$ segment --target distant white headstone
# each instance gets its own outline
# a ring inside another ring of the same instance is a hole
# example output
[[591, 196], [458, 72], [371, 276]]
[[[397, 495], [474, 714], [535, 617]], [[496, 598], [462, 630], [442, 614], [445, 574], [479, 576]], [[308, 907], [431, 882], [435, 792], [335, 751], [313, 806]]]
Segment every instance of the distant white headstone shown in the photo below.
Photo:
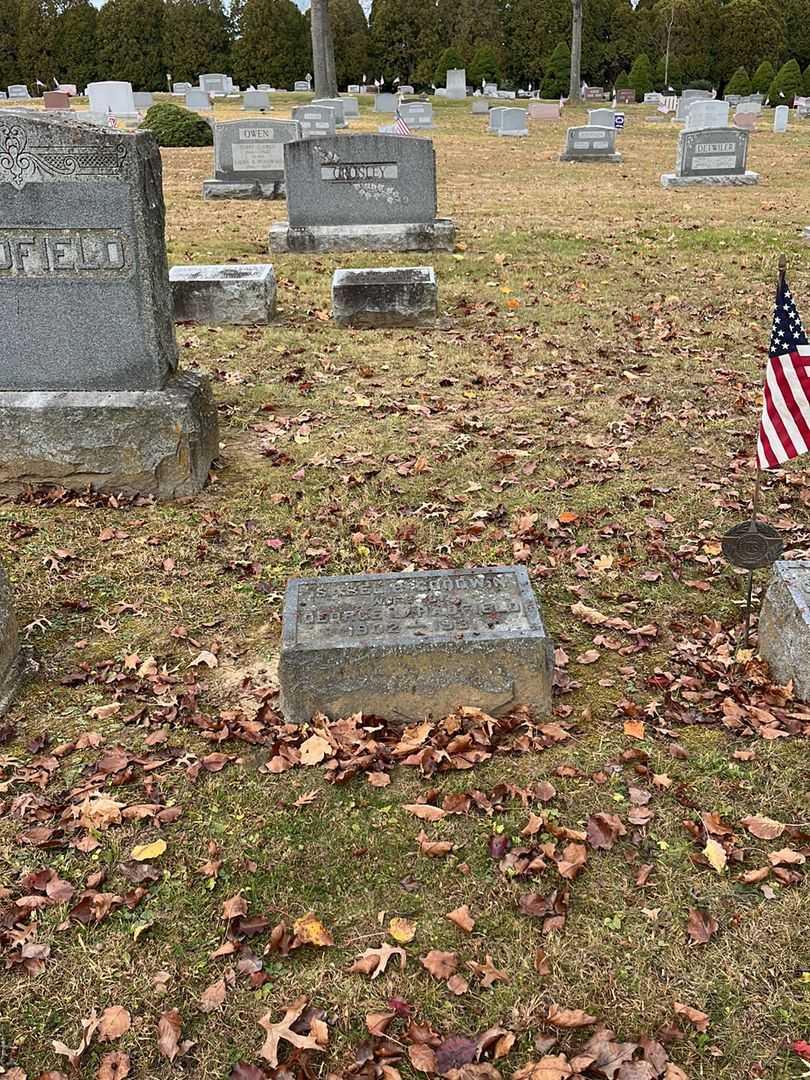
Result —
[[465, 69], [449, 69], [446, 74], [446, 96], [451, 99], [457, 100], [466, 98], [466, 73]]
[[122, 81], [106, 81], [89, 84], [86, 90], [89, 101], [89, 107], [91, 111], [114, 116], [120, 118], [134, 118], [138, 116], [131, 83]]
[[787, 131], [789, 116], [789, 108], [785, 105], [775, 108], [773, 129], [775, 133], [783, 133]]

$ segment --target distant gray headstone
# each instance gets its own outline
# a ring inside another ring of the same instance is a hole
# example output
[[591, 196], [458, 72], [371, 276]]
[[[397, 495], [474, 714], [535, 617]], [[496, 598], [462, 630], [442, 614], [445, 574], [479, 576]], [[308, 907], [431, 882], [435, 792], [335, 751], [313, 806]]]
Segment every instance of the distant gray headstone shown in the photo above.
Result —
[[436, 218], [436, 172], [434, 147], [429, 140], [385, 135], [361, 134], [308, 139], [284, 146], [289, 219], [271, 228], [271, 251], [359, 250], [363, 249], [428, 250], [451, 247], [454, 236], [453, 222]]
[[783, 133], [787, 131], [790, 111], [787, 105], [775, 107], [774, 114], [773, 129], [775, 133]]
[[438, 292], [434, 268], [421, 266], [417, 267], [394, 267], [335, 270], [332, 281], [332, 319], [340, 325], [369, 328], [431, 325], [436, 319]]
[[378, 113], [395, 113], [397, 105], [397, 99], [396, 95], [388, 93], [378, 93], [375, 98], [374, 111]]
[[344, 115], [347, 120], [353, 117], [359, 117], [359, 103], [356, 97], [345, 96], [340, 99], [343, 105]]
[[338, 98], [319, 99], [313, 100], [312, 105], [324, 107], [333, 109], [335, 115], [334, 120], [336, 128], [343, 128], [348, 127], [344, 109], [344, 99]]
[[0, 128], [0, 325], [5, 329], [0, 341], [0, 490], [17, 490], [24, 485], [42, 483], [153, 493], [167, 498], [200, 490], [217, 449], [216, 417], [207, 381], [179, 374], [166, 260], [160, 150], [151, 132], [131, 134], [71, 121], [57, 121], [43, 116], [18, 117]]
[[465, 99], [467, 90], [466, 81], [466, 73], [465, 69], [449, 69], [446, 74], [446, 96], [450, 99]]
[[560, 118], [560, 107], [558, 103], [552, 103], [537, 101], [531, 101], [528, 106], [528, 116], [530, 120], [553, 121], [558, 121]]
[[730, 107], [728, 102], [721, 100], [716, 99], [712, 100], [699, 100], [690, 105], [686, 117], [686, 131], [692, 131], [728, 127]]
[[331, 136], [335, 134], [336, 124], [336, 116], [334, 108], [314, 104], [294, 107], [292, 111], [292, 117], [300, 125], [302, 138], [306, 139], [325, 136]]
[[194, 111], [211, 111], [212, 107], [211, 97], [208, 91], [197, 88], [193, 88], [186, 92], [185, 99], [185, 105], [187, 109]]
[[251, 91], [249, 90], [244, 92], [242, 99], [242, 109], [245, 111], [265, 111], [271, 108], [269, 97], [265, 91], [255, 90]]
[[311, 88], [309, 81], [299, 80], [294, 83], [294, 92], [309, 92]]
[[230, 92], [232, 85], [230, 78], [226, 75], [221, 73], [207, 73], [199, 76], [199, 88], [210, 94], [219, 95], [225, 95]]
[[799, 701], [810, 702], [810, 561], [782, 561], [774, 563], [772, 575], [761, 609], [758, 635], [759, 652], [770, 666], [772, 678], [780, 685], [786, 685], [792, 681], [795, 696]]
[[9, 583], [4, 570], [0, 565], [0, 717], [4, 714], [8, 707], [20, 677], [21, 671], [17, 622], [15, 618], [13, 600]]
[[20, 84], [13, 84], [8, 86], [8, 99], [13, 100], [28, 99], [30, 96], [27, 86]]
[[523, 137], [528, 136], [528, 115], [526, 110], [512, 107], [501, 108], [496, 134], [503, 137]]
[[401, 84], [398, 88], [400, 95], [410, 95], [414, 94], [414, 86], [407, 84]]
[[646, 105], [660, 105], [663, 100], [663, 95], [658, 92], [651, 92], [644, 95], [643, 102]]
[[565, 148], [560, 157], [561, 161], [621, 163], [622, 157], [616, 150], [616, 132], [614, 128], [590, 126], [568, 128]]
[[440, 719], [464, 704], [497, 715], [523, 703], [534, 707], [540, 715], [550, 712], [554, 649], [547, 634], [524, 566], [409, 573], [296, 579], [288, 583], [284, 607], [279, 675], [284, 716], [291, 723], [308, 723], [317, 712], [335, 719], [359, 712], [408, 723]]
[[151, 108], [154, 103], [154, 98], [152, 93], [146, 92], [134, 92], [133, 95], [134, 104], [136, 109], [144, 112]]
[[193, 89], [192, 84], [187, 82], [176, 82], [172, 84], [172, 94], [175, 96], [185, 96], [187, 92]]
[[759, 178], [757, 173], [748, 171], [746, 167], [749, 139], [748, 132], [736, 128], [727, 127], [695, 131], [684, 130], [679, 135], [675, 173], [662, 176], [661, 180], [663, 187], [683, 187], [697, 184], [728, 185], [755, 184]]
[[240, 119], [214, 125], [214, 178], [203, 183], [203, 198], [251, 199], [285, 198], [283, 144], [301, 138], [301, 126], [296, 120], [258, 119]]
[[275, 316], [276, 282], [273, 267], [269, 264], [249, 264], [239, 265], [174, 266], [170, 272], [175, 318], [177, 322], [189, 321], [210, 325], [231, 325], [266, 324]]
[[349, 84], [347, 88], [347, 93], [350, 95], [355, 95], [360, 93], [361, 89], [359, 84]]
[[489, 103], [488, 99], [481, 97], [475, 97], [472, 101], [471, 111], [472, 115], [488, 115], [489, 111]]
[[433, 105], [429, 102], [412, 101], [414, 102], [403, 102], [399, 108], [400, 115], [405, 121], [411, 130], [432, 129], [433, 125]]
[[685, 122], [689, 109], [694, 102], [704, 100], [712, 100], [712, 95], [709, 91], [693, 89], [685, 89], [678, 100], [678, 105], [676, 115], [676, 120]]
[[606, 108], [599, 108], [601, 109], [589, 110], [588, 115], [588, 126], [614, 128], [616, 112], [612, 109]]

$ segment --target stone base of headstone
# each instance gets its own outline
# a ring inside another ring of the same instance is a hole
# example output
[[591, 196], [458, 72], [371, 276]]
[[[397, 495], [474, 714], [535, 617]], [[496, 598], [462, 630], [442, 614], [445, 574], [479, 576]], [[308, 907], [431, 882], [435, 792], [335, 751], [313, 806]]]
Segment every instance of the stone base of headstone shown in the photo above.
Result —
[[207, 378], [187, 372], [176, 375], [163, 389], [139, 391], [70, 391], [0, 392], [0, 493], [18, 493], [29, 486], [60, 485], [68, 488], [152, 495], [164, 499], [195, 494], [204, 487], [211, 463], [218, 453], [218, 430], [216, 409]]
[[24, 666], [19, 647], [18, 633], [11, 591], [8, 580], [2, 567], [0, 567], [0, 717], [4, 714], [10, 703], [22, 674]]
[[364, 269], [343, 269], [335, 271], [332, 281], [332, 319], [340, 325], [365, 328], [432, 325], [435, 321], [438, 308], [438, 292], [435, 272], [432, 267], [388, 267]]
[[655, 113], [644, 118], [646, 123], [666, 124], [672, 124], [672, 119], [667, 114]]
[[613, 164], [620, 164], [624, 161], [621, 153], [595, 154], [579, 154], [563, 151], [559, 156], [560, 162], [578, 162], [592, 164], [606, 163]]
[[675, 174], [662, 174], [661, 179], [661, 185], [666, 188], [684, 188], [698, 186], [738, 186], [758, 184], [760, 177], [758, 173], [751, 171], [747, 171], [742, 174], [726, 175], [679, 176]]
[[174, 307], [175, 322], [195, 322], [210, 325], [245, 325], [269, 323], [274, 317], [276, 301], [276, 282], [273, 267], [269, 264], [238, 265], [176, 266], [169, 271]]
[[452, 251], [455, 243], [455, 225], [452, 219], [439, 219], [429, 223], [315, 226], [290, 226], [288, 222], [278, 222], [271, 226], [269, 237], [269, 249], [271, 253], [304, 253], [366, 251]]
[[510, 130], [498, 128], [489, 133], [501, 137], [524, 137], [528, 136], [529, 132], [527, 128]]
[[803, 231], [803, 238], [806, 242], [810, 242], [810, 226], [806, 226]]
[[524, 566], [290, 580], [285, 598], [279, 676], [283, 714], [289, 723], [308, 723], [317, 712], [333, 718], [360, 712], [406, 723], [445, 717], [461, 705], [477, 707], [497, 716], [520, 704], [532, 705], [540, 715], [551, 711], [553, 665], [553, 646], [546, 633]]
[[223, 199], [240, 200], [281, 200], [286, 199], [286, 192], [283, 180], [262, 182], [258, 181], [224, 181], [212, 179], [203, 182], [202, 193], [205, 200]]
[[759, 653], [769, 664], [773, 680], [781, 685], [793, 682], [795, 696], [801, 701], [810, 701], [810, 561], [783, 561], [774, 564], [772, 576], [762, 606], [759, 623]]

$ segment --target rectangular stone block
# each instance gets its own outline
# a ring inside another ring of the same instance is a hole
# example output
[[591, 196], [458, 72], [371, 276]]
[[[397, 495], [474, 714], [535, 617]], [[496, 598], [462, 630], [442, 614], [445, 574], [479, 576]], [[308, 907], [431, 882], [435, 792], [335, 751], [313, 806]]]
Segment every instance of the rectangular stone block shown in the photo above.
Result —
[[237, 325], [266, 324], [275, 317], [276, 281], [272, 264], [251, 264], [242, 266], [229, 265], [175, 266], [170, 271], [175, 317], [176, 322], [196, 322], [211, 325]]
[[794, 561], [780, 560], [773, 565], [772, 576], [762, 606], [759, 623], [759, 653], [769, 664], [774, 681], [781, 685], [793, 682], [795, 695], [799, 700], [810, 701], [810, 561]]
[[332, 317], [337, 324], [359, 327], [385, 327], [430, 325], [435, 321], [438, 307], [438, 293], [435, 271], [431, 266], [354, 269], [340, 269], [334, 272], [332, 283]]
[[397, 574], [380, 574], [290, 580], [285, 599], [279, 672], [284, 716], [292, 723], [306, 723], [318, 712], [333, 718], [359, 712], [407, 723], [446, 716], [460, 705], [477, 706], [497, 716], [518, 704], [530, 704], [541, 714], [550, 712], [554, 649], [547, 635], [524, 567], [498, 567]]

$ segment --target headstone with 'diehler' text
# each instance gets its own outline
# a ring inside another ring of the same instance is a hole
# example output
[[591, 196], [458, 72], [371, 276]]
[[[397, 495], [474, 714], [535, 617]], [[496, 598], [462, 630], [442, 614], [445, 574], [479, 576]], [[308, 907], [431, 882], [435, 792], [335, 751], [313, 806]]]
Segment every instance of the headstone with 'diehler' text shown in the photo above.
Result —
[[463, 705], [478, 707], [497, 716], [520, 704], [533, 706], [540, 715], [550, 712], [553, 650], [524, 567], [515, 566], [393, 574], [375, 574], [290, 580], [285, 598], [279, 675], [285, 719], [293, 723], [308, 723], [317, 712], [333, 718], [360, 712], [399, 722], [417, 723], [428, 717], [441, 718]]
[[202, 487], [218, 447], [216, 415], [207, 379], [179, 372], [165, 247], [161, 157], [154, 135], [144, 132], [132, 134], [70, 120], [55, 120], [42, 115], [0, 119], [0, 325], [0, 492], [41, 484], [152, 494], [165, 498], [194, 493]]

